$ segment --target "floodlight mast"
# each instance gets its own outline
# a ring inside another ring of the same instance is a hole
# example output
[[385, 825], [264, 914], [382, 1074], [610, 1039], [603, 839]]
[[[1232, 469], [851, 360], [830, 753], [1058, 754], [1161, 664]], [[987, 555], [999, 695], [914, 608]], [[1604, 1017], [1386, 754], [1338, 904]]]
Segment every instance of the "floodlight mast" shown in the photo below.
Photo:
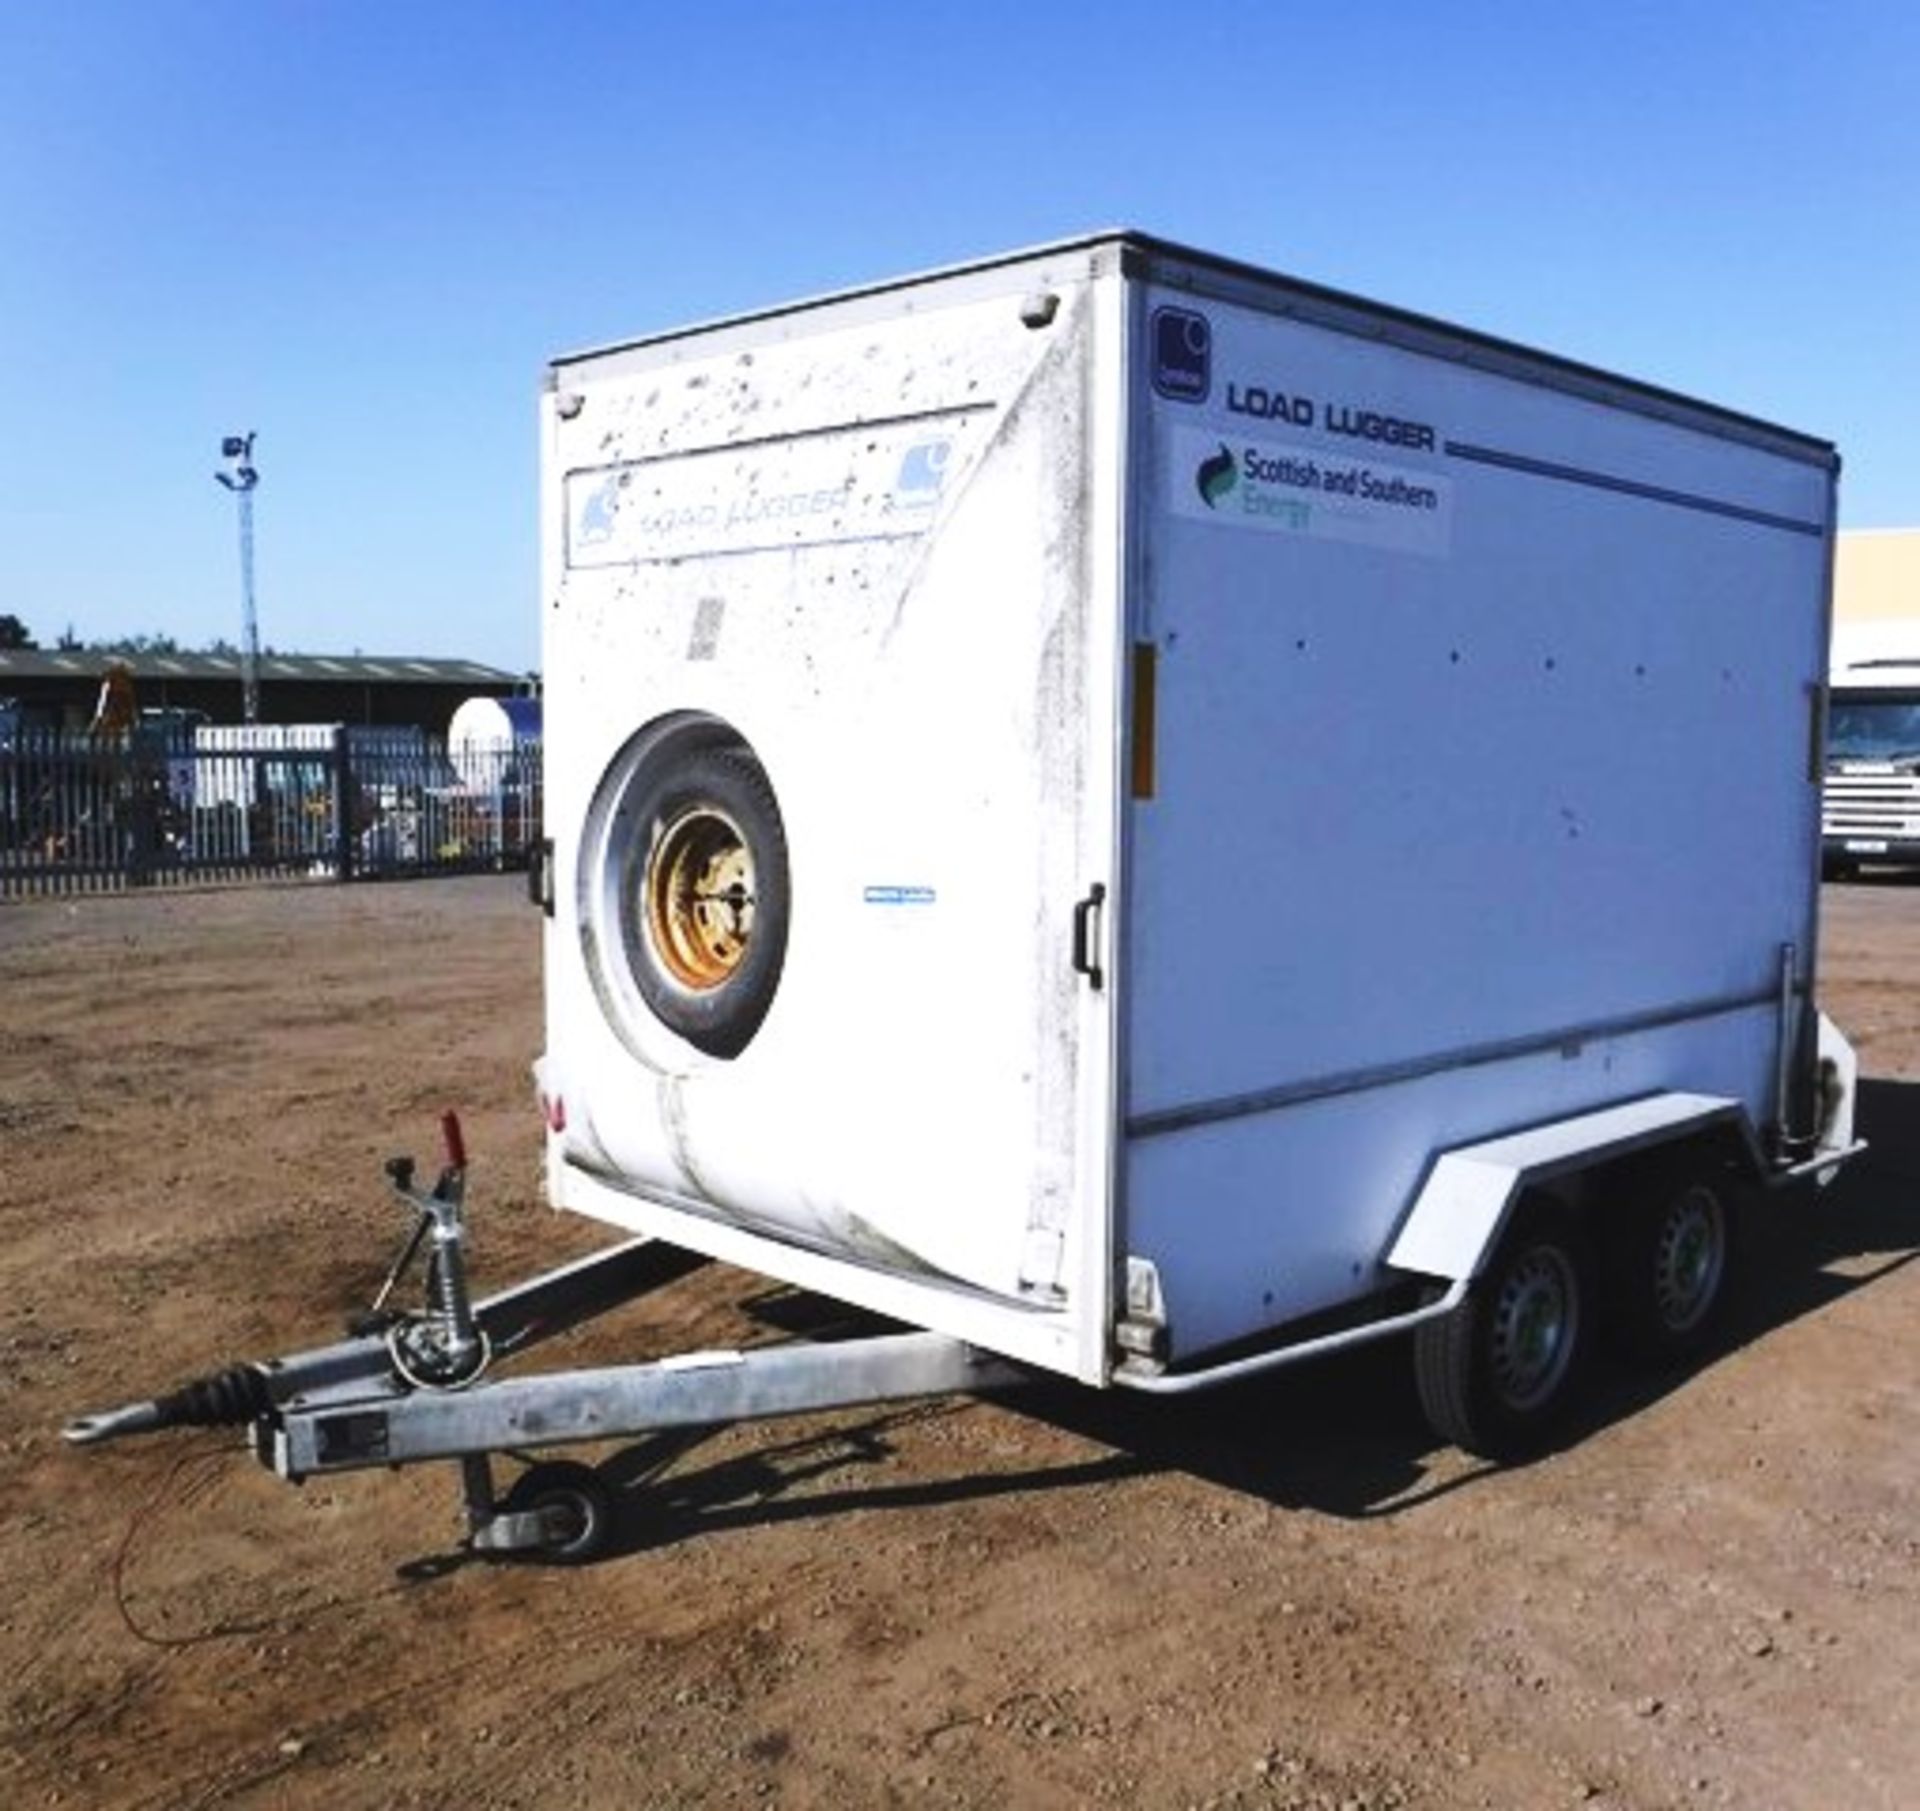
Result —
[[216, 480], [234, 494], [237, 504], [243, 615], [243, 631], [241, 661], [243, 722], [250, 725], [258, 722], [258, 685], [259, 643], [254, 581], [252, 494], [260, 479], [252, 460], [254, 432], [240, 436], [225, 436], [220, 450], [230, 467], [215, 473]]

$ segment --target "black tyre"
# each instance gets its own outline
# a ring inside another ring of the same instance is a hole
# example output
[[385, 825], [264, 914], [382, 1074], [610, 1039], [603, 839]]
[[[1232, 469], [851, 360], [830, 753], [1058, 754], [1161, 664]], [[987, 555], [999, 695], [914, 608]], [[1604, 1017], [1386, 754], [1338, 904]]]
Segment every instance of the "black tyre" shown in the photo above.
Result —
[[614, 1500], [608, 1487], [592, 1468], [572, 1461], [551, 1461], [533, 1465], [515, 1481], [501, 1504], [506, 1513], [540, 1513], [550, 1528], [549, 1538], [540, 1547], [526, 1550], [524, 1557], [565, 1565], [585, 1564], [603, 1555], [614, 1532]]
[[1623, 1197], [1604, 1207], [1610, 1319], [1615, 1338], [1629, 1357], [1654, 1366], [1674, 1365], [1697, 1355], [1712, 1340], [1727, 1296], [1735, 1249], [1731, 1192], [1723, 1180], [1655, 1172], [1638, 1172], [1628, 1179]]
[[1561, 1422], [1582, 1374], [1590, 1335], [1588, 1263], [1576, 1226], [1553, 1203], [1523, 1203], [1486, 1270], [1454, 1313], [1421, 1326], [1415, 1334], [1416, 1379], [1422, 1406], [1435, 1432], [1465, 1450], [1495, 1460], [1518, 1459], [1543, 1448]]
[[654, 739], [612, 770], [608, 838], [596, 854], [608, 871], [587, 879], [607, 900], [618, 952], [599, 950], [597, 960], [617, 959], [644, 1009], [697, 1050], [719, 1059], [737, 1056], [756, 1035], [771, 1006], [784, 964], [790, 915], [790, 884], [785, 830], [771, 783], [752, 749], [719, 726], [706, 722]]

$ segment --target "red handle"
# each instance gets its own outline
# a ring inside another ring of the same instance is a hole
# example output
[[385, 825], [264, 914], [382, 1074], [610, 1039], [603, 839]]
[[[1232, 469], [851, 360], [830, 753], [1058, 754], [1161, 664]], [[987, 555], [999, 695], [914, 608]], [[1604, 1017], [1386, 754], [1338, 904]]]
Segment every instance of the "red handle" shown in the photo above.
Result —
[[450, 1109], [441, 1114], [441, 1127], [448, 1166], [455, 1170], [463, 1172], [467, 1165], [467, 1159], [463, 1133], [457, 1113]]

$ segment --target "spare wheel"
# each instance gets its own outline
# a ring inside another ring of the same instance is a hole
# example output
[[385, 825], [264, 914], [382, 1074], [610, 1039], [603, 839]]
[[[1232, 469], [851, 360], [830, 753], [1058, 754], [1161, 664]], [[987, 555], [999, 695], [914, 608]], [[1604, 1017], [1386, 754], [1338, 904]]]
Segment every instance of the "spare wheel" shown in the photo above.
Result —
[[664, 1026], [710, 1057], [738, 1056], [759, 1030], [776, 992], [785, 956], [790, 906], [787, 849], [779, 807], [765, 769], [746, 742], [710, 720], [698, 720], [677, 731], [639, 739], [614, 765], [603, 782], [606, 834], [589, 840], [589, 858], [604, 865], [597, 881], [618, 949], [595, 952], [620, 964], [640, 1001]]

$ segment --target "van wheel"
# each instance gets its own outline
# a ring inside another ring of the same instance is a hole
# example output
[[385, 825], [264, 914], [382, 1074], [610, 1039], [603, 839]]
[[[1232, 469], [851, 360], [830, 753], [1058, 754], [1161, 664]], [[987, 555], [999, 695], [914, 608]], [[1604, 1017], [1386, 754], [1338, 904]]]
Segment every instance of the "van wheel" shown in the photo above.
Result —
[[646, 1006], [668, 1028], [708, 1055], [731, 1059], [753, 1039], [771, 1004], [784, 963], [790, 908], [787, 848], [780, 811], [765, 770], [745, 743], [701, 739], [668, 744], [634, 773], [619, 812], [632, 837], [620, 852], [619, 933], [633, 982]]
[[1644, 1176], [1634, 1199], [1618, 1204], [1607, 1228], [1611, 1305], [1618, 1342], [1636, 1361], [1668, 1366], [1697, 1354], [1711, 1339], [1726, 1297], [1734, 1250], [1728, 1191], [1723, 1183], [1692, 1177], [1677, 1180], [1670, 1174]]
[[1454, 1313], [1418, 1327], [1415, 1336], [1416, 1379], [1422, 1406], [1435, 1432], [1468, 1452], [1496, 1460], [1518, 1459], [1541, 1449], [1562, 1419], [1581, 1375], [1589, 1337], [1587, 1261], [1576, 1225], [1555, 1203], [1522, 1203], [1486, 1270]]

